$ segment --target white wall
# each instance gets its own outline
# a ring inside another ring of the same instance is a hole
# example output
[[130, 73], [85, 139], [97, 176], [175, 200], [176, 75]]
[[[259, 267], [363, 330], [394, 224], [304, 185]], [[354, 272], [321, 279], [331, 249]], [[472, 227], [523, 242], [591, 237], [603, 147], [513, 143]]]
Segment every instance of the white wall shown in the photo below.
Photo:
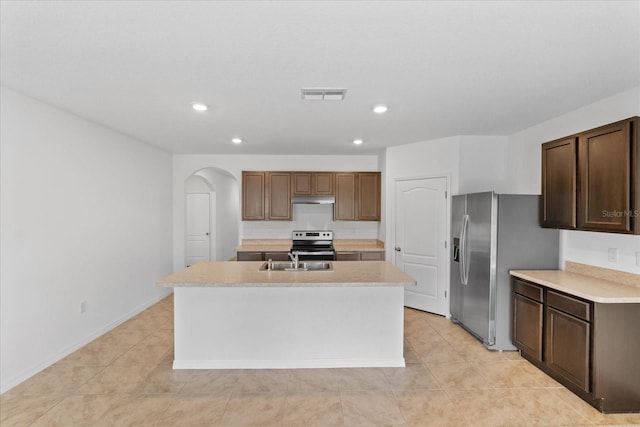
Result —
[[[640, 115], [640, 86], [615, 95], [509, 136], [509, 163], [511, 167], [509, 174], [510, 192], [536, 194], [540, 194], [541, 168], [541, 143], [556, 139], [630, 117]], [[636, 252], [640, 252], [640, 236], [619, 235], [611, 233], [597, 233], [577, 231], [561, 231], [561, 266], [566, 260], [640, 274], [640, 268], [636, 263]], [[608, 262], [608, 248], [619, 248], [620, 255], [618, 263]]]
[[[242, 170], [330, 171], [379, 171], [378, 156], [374, 155], [362, 156], [316, 156], [297, 155], [291, 156], [271, 155], [176, 155], [173, 158], [173, 234], [173, 248], [174, 270], [181, 269], [184, 263], [185, 182], [190, 175], [203, 168], [213, 167], [228, 172], [240, 183]], [[294, 221], [240, 221], [240, 212], [236, 213], [239, 224], [238, 240], [235, 245], [245, 238], [290, 238], [290, 233], [295, 227], [306, 228], [317, 228], [332, 227], [336, 233], [335, 238], [378, 238], [380, 225], [376, 222], [332, 222], [331, 214], [320, 209], [309, 213], [308, 218], [302, 219], [301, 207], [295, 207], [294, 212]], [[236, 194], [239, 206], [241, 189], [239, 185]]]
[[498, 193], [506, 193], [508, 188], [508, 175], [509, 171], [508, 160], [508, 138], [503, 136], [466, 136], [459, 136], [459, 184], [458, 193], [461, 194], [488, 191], [494, 191]]
[[[1, 392], [5, 391], [165, 296], [169, 291], [155, 287], [155, 281], [171, 271], [171, 155], [100, 126], [34, 100], [3, 87], [1, 91], [1, 250], [0, 258], [1, 330]], [[86, 301], [86, 313], [80, 314], [80, 301]]]

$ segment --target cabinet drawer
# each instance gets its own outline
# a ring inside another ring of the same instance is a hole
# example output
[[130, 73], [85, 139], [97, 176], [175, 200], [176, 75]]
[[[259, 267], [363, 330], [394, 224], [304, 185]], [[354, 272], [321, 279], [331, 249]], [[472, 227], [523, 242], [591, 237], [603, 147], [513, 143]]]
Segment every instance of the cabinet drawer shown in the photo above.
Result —
[[369, 261], [384, 260], [384, 252], [380, 251], [364, 251], [360, 252], [360, 260], [365, 261]]
[[514, 278], [513, 285], [513, 291], [518, 294], [522, 295], [539, 302], [543, 302], [543, 289], [536, 285]]
[[574, 316], [586, 321], [590, 321], [590, 303], [580, 300], [549, 290], [547, 294], [547, 303], [548, 305], [566, 313]]
[[262, 261], [263, 259], [263, 253], [261, 252], [237, 252], [237, 260], [240, 261]]

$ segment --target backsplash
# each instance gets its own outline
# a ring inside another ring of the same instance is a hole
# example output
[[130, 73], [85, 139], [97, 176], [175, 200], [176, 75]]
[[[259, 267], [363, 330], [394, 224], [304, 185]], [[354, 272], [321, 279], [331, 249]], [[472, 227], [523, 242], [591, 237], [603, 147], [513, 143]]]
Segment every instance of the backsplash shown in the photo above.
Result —
[[334, 230], [334, 239], [378, 239], [380, 222], [368, 221], [333, 221], [333, 205], [329, 204], [310, 205], [300, 204], [293, 206], [293, 221], [241, 221], [241, 239], [290, 239], [292, 230]]

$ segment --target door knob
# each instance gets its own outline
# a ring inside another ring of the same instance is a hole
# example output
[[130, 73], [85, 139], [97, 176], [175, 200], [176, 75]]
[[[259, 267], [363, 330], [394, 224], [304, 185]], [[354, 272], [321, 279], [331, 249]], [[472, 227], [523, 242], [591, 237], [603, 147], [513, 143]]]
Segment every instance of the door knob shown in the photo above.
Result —
[[395, 251], [399, 252], [402, 250], [400, 249], [402, 248], [398, 247], [393, 248], [395, 249]]

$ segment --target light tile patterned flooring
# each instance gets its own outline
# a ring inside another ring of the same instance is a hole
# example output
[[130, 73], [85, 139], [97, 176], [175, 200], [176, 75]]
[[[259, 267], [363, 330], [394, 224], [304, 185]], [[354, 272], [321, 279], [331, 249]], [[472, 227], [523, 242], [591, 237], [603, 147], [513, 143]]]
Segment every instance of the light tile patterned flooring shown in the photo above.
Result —
[[640, 414], [602, 415], [513, 352], [490, 352], [458, 326], [442, 317], [409, 309], [405, 310], [405, 348], [406, 368], [172, 371], [172, 297], [168, 297], [145, 311], [1, 396], [0, 405], [0, 426], [261, 426], [525, 426], [640, 425]]

